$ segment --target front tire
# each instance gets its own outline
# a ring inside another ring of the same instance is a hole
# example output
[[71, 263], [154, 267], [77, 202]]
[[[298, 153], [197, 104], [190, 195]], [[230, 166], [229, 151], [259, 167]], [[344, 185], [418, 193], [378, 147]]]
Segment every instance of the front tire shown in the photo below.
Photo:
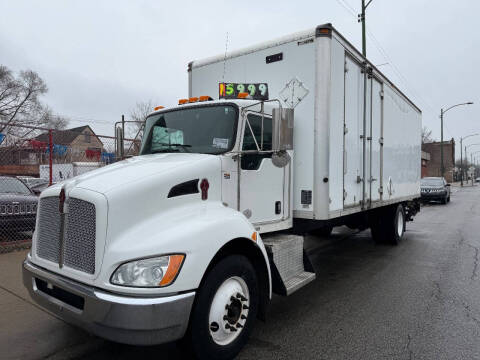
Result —
[[240, 255], [232, 255], [223, 259], [212, 268], [202, 283], [194, 305], [186, 338], [195, 356], [201, 360], [206, 359], [221, 360], [232, 359], [236, 356], [247, 342], [252, 330], [257, 315], [259, 300], [258, 282], [254, 268], [248, 259]]

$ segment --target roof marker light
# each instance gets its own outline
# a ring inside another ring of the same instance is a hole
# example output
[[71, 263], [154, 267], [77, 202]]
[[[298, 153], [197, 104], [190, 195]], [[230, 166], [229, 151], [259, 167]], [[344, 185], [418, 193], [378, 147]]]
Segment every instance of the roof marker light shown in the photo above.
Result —
[[214, 100], [209, 96], [200, 96], [199, 99], [199, 101], [209, 101]]
[[190, 97], [188, 100], [189, 104], [190, 103], [198, 102], [198, 97]]
[[180, 99], [178, 103], [178, 105], [182, 105], [188, 103], [188, 99]]
[[156, 106], [155, 108], [154, 106], [154, 111], [156, 111], [164, 108], [164, 106]]
[[241, 92], [236, 96], [240, 99], [246, 99], [249, 95], [249, 93], [245, 92]]

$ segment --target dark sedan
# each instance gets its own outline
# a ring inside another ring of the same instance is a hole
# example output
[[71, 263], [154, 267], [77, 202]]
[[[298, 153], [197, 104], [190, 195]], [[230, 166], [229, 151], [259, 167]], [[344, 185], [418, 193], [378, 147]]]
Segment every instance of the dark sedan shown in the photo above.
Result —
[[28, 187], [20, 180], [14, 177], [0, 176], [0, 232], [14, 234], [18, 232], [27, 231], [33, 231], [35, 227], [35, 222], [38, 199]]
[[443, 177], [426, 177], [421, 180], [421, 198], [423, 202], [432, 201], [440, 201], [443, 205], [450, 201], [450, 186]]

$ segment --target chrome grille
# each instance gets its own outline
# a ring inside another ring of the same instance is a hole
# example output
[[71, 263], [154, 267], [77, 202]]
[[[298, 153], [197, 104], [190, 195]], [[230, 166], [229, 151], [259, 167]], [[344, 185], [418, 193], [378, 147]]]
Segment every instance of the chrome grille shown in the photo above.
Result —
[[37, 255], [44, 259], [58, 263], [59, 261], [60, 237], [60, 227], [61, 223], [59, 209], [59, 201], [58, 197], [47, 197], [40, 199], [39, 204], [37, 238]]
[[[62, 224], [58, 197], [45, 197], [40, 200], [38, 213], [37, 246], [36, 252], [39, 257], [60, 264], [91, 274], [95, 274], [96, 224], [96, 214], [95, 205], [86, 201], [74, 198], [68, 198], [68, 211], [65, 215], [63, 237], [63, 245], [61, 237], [61, 228]], [[60, 259], [61, 246], [63, 250], [62, 259]]]
[[95, 262], [96, 218], [95, 206], [92, 203], [74, 198], [68, 199], [68, 213], [66, 217], [66, 223], [64, 241], [64, 264], [75, 269], [86, 272], [91, 274], [95, 274]]

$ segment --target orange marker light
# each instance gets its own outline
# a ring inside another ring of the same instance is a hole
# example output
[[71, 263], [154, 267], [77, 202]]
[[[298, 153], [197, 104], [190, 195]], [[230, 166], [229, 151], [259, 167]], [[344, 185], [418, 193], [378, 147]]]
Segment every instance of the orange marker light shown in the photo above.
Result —
[[246, 92], [243, 92], [239, 93], [237, 97], [241, 99], [246, 99], [249, 95], [250, 94]]
[[156, 106], [158, 107], [154, 107], [154, 111], [156, 111], [164, 108], [164, 106]]
[[200, 96], [199, 99], [199, 101], [205, 101], [214, 100], [209, 96]]
[[188, 99], [180, 99], [178, 103], [180, 105], [182, 105], [188, 103]]
[[198, 97], [193, 97], [189, 98], [188, 102], [191, 103], [198, 102]]
[[254, 232], [251, 236], [252, 240], [256, 242], [257, 240], [257, 232]]
[[175, 279], [183, 263], [183, 261], [185, 257], [184, 255], [171, 255], [170, 258], [167, 270], [164, 276], [160, 282], [159, 285], [161, 286], [165, 286], [171, 284]]

